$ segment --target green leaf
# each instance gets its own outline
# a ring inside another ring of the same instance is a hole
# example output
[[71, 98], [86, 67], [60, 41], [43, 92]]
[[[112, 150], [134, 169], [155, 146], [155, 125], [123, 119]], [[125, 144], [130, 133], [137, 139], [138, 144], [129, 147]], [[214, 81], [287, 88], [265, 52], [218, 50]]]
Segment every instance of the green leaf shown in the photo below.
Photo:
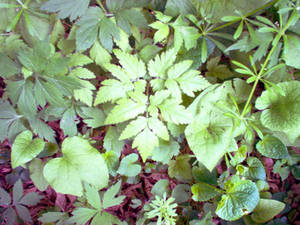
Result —
[[105, 136], [103, 145], [106, 151], [111, 151], [111, 150], [115, 152], [119, 157], [120, 155], [122, 150], [125, 143], [124, 141], [120, 141], [119, 139], [120, 135], [120, 132], [116, 127], [110, 126], [107, 131]]
[[199, 166], [193, 166], [192, 171], [193, 176], [196, 181], [198, 182], [205, 183], [213, 185], [217, 185], [217, 173], [216, 169], [211, 172], [206, 168], [203, 164], [199, 163]]
[[77, 208], [72, 212], [73, 216], [69, 219], [67, 221], [68, 224], [73, 224], [75, 223], [79, 225], [80, 224], [86, 224], [92, 217], [96, 215], [97, 211], [98, 210], [87, 208]]
[[143, 61], [138, 59], [137, 55], [132, 55], [124, 52], [118, 49], [115, 49], [113, 52], [119, 60], [120, 64], [121, 64], [123, 69], [126, 71], [127, 75], [130, 79], [130, 80], [134, 80], [141, 77], [144, 77], [147, 71], [146, 70], [145, 65]]
[[110, 101], [114, 101], [127, 96], [127, 92], [132, 90], [133, 89], [133, 85], [130, 83], [121, 82], [117, 80], [113, 79], [109, 79], [105, 80], [101, 83], [102, 85], [97, 93], [96, 98], [94, 103], [95, 107], [96, 105]]
[[183, 92], [184, 93], [189, 96], [192, 97], [196, 96], [194, 94], [194, 92], [195, 92], [203, 90], [209, 86], [210, 86], [210, 83], [202, 76], [201, 76], [199, 72], [195, 70], [190, 70], [188, 71], [178, 78], [176, 79], [180, 85], [181, 88]]
[[277, 84], [282, 91], [284, 92], [285, 96], [283, 96], [277, 91], [275, 91], [273, 87], [263, 92], [261, 96], [257, 98], [255, 106], [258, 110], [263, 110], [261, 114], [260, 119], [263, 125], [273, 131], [281, 131], [285, 133], [288, 137], [291, 142], [294, 142], [300, 135], [300, 111], [298, 110], [300, 106], [300, 81], [290, 81], [288, 82], [284, 82]]
[[88, 126], [92, 128], [96, 128], [100, 127], [104, 125], [105, 117], [103, 111], [97, 108], [87, 107], [82, 107], [81, 110], [80, 115], [83, 119], [83, 122], [87, 124]]
[[197, 45], [197, 40], [199, 39], [200, 35], [198, 31], [195, 27], [189, 26], [188, 22], [184, 20], [183, 16], [179, 16], [176, 20], [172, 25], [174, 29], [174, 44], [176, 49], [179, 49], [184, 41], [185, 49], [190, 50], [191, 48], [195, 48]]
[[219, 192], [216, 191], [216, 188], [208, 184], [201, 182], [202, 183], [197, 183], [193, 185], [192, 184], [191, 190], [193, 195], [192, 197], [194, 201], [201, 201], [199, 202], [207, 201], [219, 195]]
[[49, 223], [53, 222], [54, 223], [57, 225], [63, 225], [68, 218], [69, 218], [68, 213], [58, 212], [49, 212], [42, 214], [42, 216], [37, 219], [41, 222], [46, 224]]
[[148, 123], [148, 121], [146, 117], [139, 116], [136, 120], [131, 121], [126, 127], [121, 134], [120, 138], [118, 139], [122, 140], [130, 138], [135, 136], [143, 130], [145, 129]]
[[137, 161], [138, 161], [138, 155], [134, 153], [128, 155], [121, 160], [120, 166], [118, 170], [118, 173], [122, 175], [124, 175], [130, 177], [134, 177], [138, 175], [141, 171], [141, 165], [139, 165]]
[[300, 49], [299, 51], [300, 44], [300, 39], [298, 36], [294, 35], [287, 35], [287, 41], [285, 45], [284, 46], [284, 53], [283, 57], [286, 63], [286, 65], [300, 69], [300, 68], [299, 64], [297, 60], [300, 56]]
[[70, 61], [69, 59], [68, 66], [70, 67], [83, 66], [89, 64], [93, 62], [89, 57], [83, 54], [75, 53], [70, 56]]
[[39, 137], [44, 138], [49, 141], [51, 142], [56, 143], [55, 137], [54, 139], [55, 134], [54, 130], [51, 129], [47, 124], [43, 122], [40, 118], [35, 117], [33, 118], [29, 118], [29, 122], [32, 129], [34, 133], [38, 135]]
[[178, 101], [175, 99], [166, 99], [159, 107], [162, 116], [165, 121], [170, 122], [177, 124], [187, 124], [191, 122], [192, 120], [192, 115], [185, 109], [183, 105], [180, 105]]
[[159, 162], [166, 164], [168, 164], [172, 157], [178, 155], [179, 153], [180, 146], [179, 145], [177, 142], [171, 139], [170, 141], [161, 141], [159, 142], [159, 146], [154, 149], [152, 153], [152, 159]]
[[90, 51], [90, 57], [94, 60], [96, 64], [103, 67], [103, 66], [111, 61], [111, 56], [107, 51], [107, 50], [102, 47], [98, 41], [96, 41]]
[[106, 225], [110, 225], [114, 224], [121, 225], [121, 223], [119, 219], [117, 217], [110, 214], [106, 212], [101, 212], [103, 213], [98, 212], [100, 213], [97, 213], [95, 217], [93, 219], [91, 223], [91, 225], [99, 225], [97, 224]]
[[90, 7], [82, 17], [77, 21], [76, 25], [78, 25], [77, 29], [76, 30], [76, 47], [77, 51], [80, 51], [85, 50], [89, 48], [94, 44], [97, 39], [99, 29], [98, 20], [102, 18], [105, 15], [99, 7]]
[[172, 160], [169, 162], [168, 173], [171, 178], [175, 178], [179, 180], [191, 180], [192, 178], [192, 172], [190, 162], [189, 164], [190, 159], [189, 155], [181, 155], [177, 157], [176, 156], [176, 160]]
[[155, 21], [155, 22], [149, 25], [151, 27], [158, 30], [158, 31], [155, 32], [154, 39], [154, 43], [156, 43], [160, 42], [164, 40], [168, 37], [170, 30], [168, 24], [163, 23], [159, 21]]
[[2, 77], [7, 79], [8, 78], [18, 73], [19, 73], [20, 70], [17, 64], [13, 61], [7, 56], [1, 53], [0, 54], [0, 74]]
[[12, 147], [12, 153], [11, 157], [12, 163], [12, 168], [15, 168], [26, 163], [30, 161], [40, 153], [43, 149], [45, 145], [44, 141], [40, 138], [36, 138], [32, 140], [33, 134], [29, 131], [25, 131], [20, 134], [17, 137]]
[[221, 114], [211, 111], [208, 118], [207, 112], [203, 111], [199, 114], [198, 114], [190, 125], [187, 126], [185, 133], [188, 143], [191, 149], [199, 161], [207, 168], [211, 171], [215, 167], [226, 152], [232, 151], [237, 149], [230, 149], [229, 146], [235, 142], [232, 136], [233, 126], [232, 119]]
[[151, 117], [151, 118], [148, 119], [148, 125], [151, 130], [155, 133], [155, 135], [164, 140], [167, 141], [169, 140], [169, 136], [167, 128], [162, 121], [156, 118]]
[[9, 103], [8, 101], [0, 101], [0, 142], [5, 141], [3, 140], [7, 138], [10, 140], [14, 138], [17, 134], [26, 129], [22, 123], [21, 121], [22, 115], [18, 115], [14, 109]]
[[45, 164], [41, 159], [36, 158], [32, 160], [29, 165], [30, 175], [30, 177], [36, 187], [41, 191], [45, 191], [48, 186], [48, 183], [44, 177], [43, 172], [43, 171]]
[[289, 155], [287, 149], [287, 147], [277, 138], [273, 136], [269, 135], [265, 136], [264, 137], [264, 138], [257, 143], [256, 146], [257, 150], [263, 155], [270, 158], [279, 159], [287, 158]]
[[100, 26], [100, 30], [99, 37], [100, 41], [104, 48], [111, 52], [111, 51], [113, 47], [113, 38], [119, 40], [120, 40], [120, 31], [119, 29], [113, 21], [108, 18], [104, 17], [103, 17], [99, 24]]
[[248, 158], [247, 159], [247, 163], [249, 167], [247, 171], [244, 174], [245, 176], [251, 178], [249, 179], [254, 179], [265, 180], [266, 178], [266, 174], [265, 169], [263, 165], [260, 160], [254, 157], [250, 157]]
[[160, 55], [158, 55], [148, 63], [148, 67], [149, 75], [153, 77], [166, 78], [166, 72], [173, 64], [176, 59], [176, 50], [173, 48], [164, 52]]
[[103, 197], [103, 204], [102, 202], [103, 209], [107, 209], [108, 208], [116, 205], [120, 205], [122, 203], [126, 196], [123, 196], [115, 197], [120, 190], [122, 182], [123, 181], [119, 181], [119, 182], [110, 187], [104, 194]]
[[285, 204], [276, 200], [268, 199], [260, 199], [259, 203], [258, 204], [254, 210], [251, 216], [252, 219], [257, 223], [265, 223], [270, 220], [277, 215], [285, 208]]
[[168, 0], [166, 5], [165, 8], [165, 14], [169, 15], [174, 16], [181, 14], [193, 14], [195, 13], [195, 9], [191, 1], [187, 0], [178, 1], [174, 0]]
[[221, 218], [225, 220], [232, 221], [236, 220], [240, 218], [244, 215], [248, 214], [253, 211], [259, 202], [259, 194], [258, 190], [256, 186], [252, 181], [246, 180], [239, 180], [241, 181], [233, 182], [231, 185], [226, 191], [226, 194], [222, 195], [222, 198], [217, 207], [216, 214]]
[[124, 122], [126, 121], [134, 118], [140, 114], [144, 113], [146, 109], [146, 107], [145, 103], [141, 102], [136, 102], [130, 99], [127, 99], [125, 98], [118, 101], [118, 105], [113, 108], [112, 110], [108, 115], [105, 121], [106, 124], [114, 124]]
[[82, 196], [83, 192], [82, 182], [84, 181], [100, 189], [106, 186], [108, 182], [108, 170], [106, 165], [102, 157], [98, 151], [90, 145], [88, 141], [79, 137], [75, 137], [67, 138], [63, 141], [62, 148], [63, 157], [50, 160], [46, 165], [44, 169], [44, 175], [46, 179], [53, 188], [58, 192], [66, 194], [70, 194], [78, 196]]
[[145, 162], [148, 157], [152, 155], [152, 151], [155, 150], [153, 149], [159, 145], [159, 140], [158, 138], [153, 131], [151, 131], [147, 126], [143, 131], [136, 136], [133, 142], [132, 147], [135, 148], [137, 147], [138, 150], [144, 162]]
[[85, 196], [89, 204], [97, 210], [100, 211], [102, 209], [101, 205], [101, 201], [100, 196], [98, 190], [91, 186], [86, 183], [85, 184]]
[[58, 12], [58, 16], [60, 19], [64, 19], [70, 16], [70, 20], [74, 20], [78, 17], [82, 16], [88, 8], [90, 0], [50, 0], [48, 1], [42, 5], [41, 9], [50, 12], [54, 12], [54, 13]]
[[186, 184], [178, 184], [172, 191], [171, 197], [172, 196], [174, 198], [176, 203], [182, 203], [187, 202], [190, 198], [191, 193], [191, 189], [190, 185]]
[[160, 180], [156, 182], [153, 186], [151, 190], [151, 194], [155, 196], [160, 196], [162, 198], [165, 193], [168, 194], [170, 193], [170, 189], [169, 186], [170, 184], [168, 180], [166, 179], [160, 179]]
[[77, 128], [76, 123], [75, 121], [77, 117], [74, 109], [72, 108], [70, 108], [66, 110], [63, 115], [60, 122], [60, 126], [63, 131], [65, 136], [75, 136], [77, 133]]

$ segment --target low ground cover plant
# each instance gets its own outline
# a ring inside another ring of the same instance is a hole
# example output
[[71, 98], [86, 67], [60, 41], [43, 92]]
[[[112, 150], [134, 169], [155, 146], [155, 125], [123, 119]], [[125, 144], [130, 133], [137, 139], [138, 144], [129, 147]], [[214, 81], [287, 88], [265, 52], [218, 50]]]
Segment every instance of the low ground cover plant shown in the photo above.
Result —
[[0, 0], [0, 216], [0, 223], [8, 225], [21, 224], [71, 224], [112, 225], [116, 224], [201, 225], [220, 224], [224, 225], [299, 224], [300, 178], [300, 79], [300, 2], [296, 0], [179, 0]]

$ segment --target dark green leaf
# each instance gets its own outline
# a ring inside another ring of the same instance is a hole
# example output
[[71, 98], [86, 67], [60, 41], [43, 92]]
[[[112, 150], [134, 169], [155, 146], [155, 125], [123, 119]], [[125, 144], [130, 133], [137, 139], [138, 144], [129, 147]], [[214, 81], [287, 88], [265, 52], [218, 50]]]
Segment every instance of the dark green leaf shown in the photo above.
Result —
[[58, 12], [58, 17], [62, 19], [69, 17], [72, 21], [79, 17], [83, 15], [87, 9], [89, 5], [90, 0], [50, 0], [48, 1], [42, 5], [41, 9], [50, 12]]

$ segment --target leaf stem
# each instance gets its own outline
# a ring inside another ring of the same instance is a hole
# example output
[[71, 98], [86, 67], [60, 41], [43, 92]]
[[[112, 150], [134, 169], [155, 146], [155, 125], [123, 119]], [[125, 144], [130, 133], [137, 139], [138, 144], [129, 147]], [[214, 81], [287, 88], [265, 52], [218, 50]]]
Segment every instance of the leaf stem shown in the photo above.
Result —
[[258, 83], [261, 78], [268, 63], [270, 59], [278, 44], [279, 40], [280, 40], [282, 35], [281, 34], [277, 34], [280, 36], [276, 36], [274, 40], [273, 46], [269, 53], [268, 54], [266, 59], [263, 64], [261, 69], [260, 70], [260, 71], [256, 77], [256, 79], [251, 91], [251, 92], [243, 109], [241, 116], [243, 117], [245, 114], [248, 107], [253, 96]]

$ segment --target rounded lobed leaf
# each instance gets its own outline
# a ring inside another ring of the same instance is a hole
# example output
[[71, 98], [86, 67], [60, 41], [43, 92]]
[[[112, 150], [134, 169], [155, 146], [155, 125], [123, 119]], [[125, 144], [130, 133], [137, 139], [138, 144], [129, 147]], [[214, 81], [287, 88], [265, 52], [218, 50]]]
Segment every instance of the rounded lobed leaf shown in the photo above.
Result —
[[217, 208], [216, 213], [219, 217], [225, 220], [232, 221], [236, 220], [240, 218], [244, 215], [248, 214], [253, 211], [259, 202], [259, 198], [260, 199], [258, 190], [256, 186], [252, 181], [248, 180], [241, 180], [236, 182], [227, 190], [225, 195], [223, 195], [221, 200], [218, 204]]
[[62, 145], [62, 152], [64, 156], [60, 158], [56, 158], [51, 160], [45, 165], [44, 170], [44, 175], [46, 179], [53, 188], [58, 192], [65, 194], [70, 194], [78, 196], [82, 196], [83, 192], [82, 182], [84, 181], [94, 186], [99, 189], [105, 187], [108, 183], [108, 179], [109, 179], [107, 166], [104, 160], [101, 155], [96, 149], [92, 147], [88, 141], [82, 138], [78, 137], [73, 137], [65, 139]]
[[271, 88], [263, 92], [261, 96], [257, 99], [255, 105], [258, 110], [263, 110], [260, 119], [263, 125], [273, 131], [282, 131], [286, 133], [291, 142], [295, 142], [296, 138], [300, 136], [300, 109], [299, 111], [300, 103], [300, 81], [290, 81], [288, 82], [282, 82], [277, 85], [281, 90], [284, 94], [284, 96], [273, 88]]
[[280, 159], [287, 158], [289, 155], [287, 149], [287, 147], [277, 138], [273, 136], [269, 135], [267, 136], [266, 136], [260, 141], [256, 144], [257, 151], [258, 150], [262, 155], [275, 159]]

